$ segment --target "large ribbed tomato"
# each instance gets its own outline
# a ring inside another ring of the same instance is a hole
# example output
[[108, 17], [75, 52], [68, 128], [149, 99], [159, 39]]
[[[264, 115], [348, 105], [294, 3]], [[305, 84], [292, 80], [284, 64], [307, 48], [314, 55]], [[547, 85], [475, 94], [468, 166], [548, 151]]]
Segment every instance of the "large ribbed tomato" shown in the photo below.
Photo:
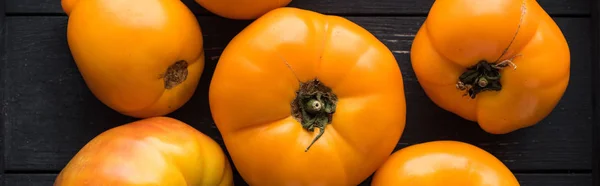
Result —
[[558, 26], [535, 0], [436, 0], [425, 22], [417, 34], [412, 46], [411, 57], [414, 70], [421, 85], [429, 97], [440, 107], [469, 120], [477, 121], [482, 128], [489, 133], [500, 134], [506, 133], [536, 124], [552, 111], [563, 95], [568, 85], [570, 72], [570, 52], [566, 41]]
[[433, 141], [407, 147], [394, 153], [375, 174], [372, 181], [372, 186], [519, 186], [518, 181], [512, 173], [504, 164], [491, 154], [475, 146], [463, 142], [453, 141]]
[[279, 8], [262, 16], [237, 35], [224, 50], [217, 65], [210, 87], [209, 95], [210, 105], [214, 120], [223, 137], [227, 148], [241, 176], [251, 185], [271, 186], [302, 185], [357, 185], [375, 171], [392, 152], [403, 131], [405, 123], [405, 102], [403, 82], [400, 69], [390, 50], [367, 30], [342, 17], [325, 15], [295, 8]]
[[253, 19], [257, 18], [274, 9], [288, 5], [292, 0], [194, 0], [199, 4], [205, 8], [209, 11], [217, 15], [228, 18], [233, 19]]
[[227, 158], [221, 148], [214, 140], [181, 121], [166, 117], [156, 117], [141, 120], [116, 127], [106, 131], [95, 137], [78, 152], [64, 168], [55, 180], [55, 186], [147, 186], [233, 186], [232, 170]]
[[187, 7], [179, 0], [62, 0], [63, 9], [69, 16], [67, 34], [68, 44], [72, 55], [82, 76], [90, 90], [98, 99], [111, 108], [123, 114], [139, 118], [143, 118], [166, 115], [181, 107], [191, 98], [195, 91], [204, 67], [204, 57], [202, 33], [195, 17]]

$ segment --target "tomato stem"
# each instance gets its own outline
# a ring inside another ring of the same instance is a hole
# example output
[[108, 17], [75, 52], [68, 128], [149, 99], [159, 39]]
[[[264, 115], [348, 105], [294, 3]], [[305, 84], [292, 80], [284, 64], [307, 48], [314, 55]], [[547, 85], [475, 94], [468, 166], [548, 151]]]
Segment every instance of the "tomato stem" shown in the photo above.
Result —
[[296, 97], [292, 103], [292, 114], [296, 120], [300, 122], [303, 128], [313, 133], [315, 128], [319, 128], [319, 132], [309, 145], [305, 150], [306, 153], [312, 146], [324, 133], [327, 124], [331, 124], [332, 117], [335, 112], [336, 108], [337, 97], [332, 93], [331, 89], [322, 84], [319, 80], [315, 79], [305, 83], [300, 82], [300, 88], [296, 93]]
[[318, 113], [322, 108], [322, 102], [316, 99], [310, 99], [305, 106], [306, 109], [309, 113], [314, 114]]
[[489, 63], [484, 60], [469, 68], [459, 77], [459, 80], [456, 85], [457, 89], [462, 91], [466, 91], [465, 96], [467, 95], [474, 99], [476, 95], [484, 91], [499, 91], [503, 88], [500, 81], [501, 75], [500, 70], [501, 70], [508, 66], [513, 66], [515, 70], [517, 66], [513, 63], [511, 58], [510, 60], [506, 60], [496, 64]]

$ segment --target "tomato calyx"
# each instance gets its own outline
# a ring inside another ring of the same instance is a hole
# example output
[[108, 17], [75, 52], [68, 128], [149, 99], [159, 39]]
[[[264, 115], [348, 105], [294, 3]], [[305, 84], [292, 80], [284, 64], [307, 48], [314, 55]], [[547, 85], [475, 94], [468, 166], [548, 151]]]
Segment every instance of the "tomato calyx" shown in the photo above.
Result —
[[336, 108], [337, 98], [335, 94], [333, 94], [332, 90], [321, 83], [318, 79], [315, 79], [305, 83], [301, 81], [299, 90], [296, 93], [296, 97], [292, 103], [292, 114], [296, 120], [297, 120], [301, 123], [303, 128], [311, 132], [313, 132], [315, 128], [319, 128], [319, 133], [305, 150], [306, 153], [310, 148], [324, 133], [326, 125], [331, 123], [333, 114], [335, 113]]
[[457, 89], [467, 92], [463, 95], [467, 97], [467, 95], [473, 99], [476, 98], [476, 95], [484, 91], [499, 91], [503, 88], [500, 81], [501, 75], [500, 70], [501, 70], [508, 66], [513, 66], [516, 70], [516, 65], [512, 62], [512, 58], [495, 64], [489, 63], [487, 61], [483, 60], [479, 62], [475, 65], [471, 67], [467, 68], [465, 72], [459, 76], [459, 80], [456, 85]]
[[169, 66], [164, 75], [161, 75], [161, 78], [164, 78], [164, 85], [165, 89], [170, 89], [180, 84], [184, 81], [186, 80], [188, 73], [188, 63], [184, 60], [180, 60], [176, 62], [173, 65]]

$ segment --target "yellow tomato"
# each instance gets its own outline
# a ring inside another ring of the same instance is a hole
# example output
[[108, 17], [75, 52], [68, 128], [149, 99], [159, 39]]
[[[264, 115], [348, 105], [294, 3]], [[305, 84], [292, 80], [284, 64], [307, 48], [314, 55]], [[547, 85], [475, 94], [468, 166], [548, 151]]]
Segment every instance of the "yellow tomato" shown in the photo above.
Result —
[[253, 19], [257, 18], [274, 9], [288, 5], [292, 0], [194, 0], [199, 4], [205, 8], [209, 11], [220, 16], [232, 19]]
[[232, 170], [227, 158], [218, 144], [209, 137], [180, 121], [165, 117], [155, 117], [134, 122], [116, 127], [100, 134], [83, 147], [71, 160], [56, 178], [54, 186], [83, 186], [87, 185], [110, 186], [195, 186], [233, 186]]
[[477, 147], [466, 143], [454, 141], [434, 141], [410, 146], [395, 152], [375, 174], [372, 181], [372, 186], [481, 186], [519, 186], [517, 179], [505, 165], [495, 157], [489, 153]]
[[406, 109], [402, 75], [394, 55], [386, 46], [364, 28], [342, 17], [325, 15], [310, 11], [287, 7], [273, 10], [255, 21], [235, 37], [226, 48], [219, 60], [210, 86], [209, 97], [212, 115], [238, 171], [250, 185], [267, 186], [308, 185], [325, 185], [342, 186], [359, 184], [376, 170], [393, 151], [404, 129]]
[[194, 93], [204, 67], [204, 58], [202, 34], [196, 18], [182, 2], [175, 0], [62, 0], [63, 8], [69, 16], [67, 34], [68, 43], [75, 62], [87, 85], [95, 96], [101, 101], [113, 109], [126, 115], [141, 118], [165, 115], [179, 108], [189, 100]]
[[415, 37], [411, 51], [412, 65], [419, 82], [427, 94], [437, 105], [466, 119], [478, 122], [482, 129], [493, 134], [503, 134], [534, 125], [546, 117], [558, 104], [568, 85], [570, 73], [570, 54], [568, 45], [560, 29], [552, 19], [535, 0], [436, 0], [425, 22]]

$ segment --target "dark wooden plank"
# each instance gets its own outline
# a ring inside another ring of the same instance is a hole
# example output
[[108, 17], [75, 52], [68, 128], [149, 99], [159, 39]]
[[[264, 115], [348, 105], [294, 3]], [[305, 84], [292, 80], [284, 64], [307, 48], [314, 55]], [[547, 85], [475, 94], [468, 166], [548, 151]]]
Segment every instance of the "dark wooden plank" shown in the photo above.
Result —
[[5, 176], [4, 185], [9, 186], [52, 186], [57, 175], [58, 174], [6, 174]]
[[594, 149], [593, 158], [593, 169], [594, 185], [600, 185], [600, 0], [591, 2], [592, 12], [592, 24], [593, 28], [592, 31], [594, 39], [593, 45], [594, 43], [593, 52], [593, 64], [592, 68], [593, 80], [594, 80], [592, 85], [595, 99], [594, 100], [594, 134], [593, 136], [594, 140], [593, 151]]
[[[522, 186], [591, 186], [592, 178], [591, 174], [515, 174], [521, 185]], [[56, 174], [8, 174], [4, 183], [8, 186], [50, 186], [53, 184]], [[366, 186], [370, 185], [368, 180], [363, 183], [359, 186]], [[237, 182], [236, 183], [237, 186], [243, 186], [248, 184]]]
[[[6, 60], [5, 53], [5, 41], [6, 31], [5, 27], [6, 23], [5, 14], [5, 1], [1, 1], [0, 4], [0, 102], [4, 98], [4, 94], [5, 90], [4, 85], [6, 83], [3, 83], [5, 79], [4, 76], [6, 73], [1, 69], [5, 69]], [[0, 180], [4, 179], [3, 178], [4, 168], [4, 143], [4, 119], [3, 119], [5, 111], [4, 104], [0, 104], [0, 118], [0, 136], [3, 136], [0, 139], [0, 152], [1, 156], [0, 163]]]
[[[103, 105], [88, 91], [71, 58], [65, 37], [66, 17], [9, 17], [8, 22], [6, 84], [7, 89], [4, 103], [7, 109], [5, 121], [6, 125], [6, 169], [13, 171], [32, 170], [59, 171], [81, 147], [96, 135], [107, 129], [132, 120], [116, 113]], [[459, 140], [478, 145], [497, 156], [513, 170], [591, 170], [592, 120], [592, 105], [590, 65], [591, 61], [590, 18], [556, 18], [570, 44], [572, 52], [572, 72], [571, 82], [564, 98], [549, 117], [536, 126], [506, 135], [491, 135], [484, 132], [475, 124], [466, 121], [434, 105], [424, 93], [419, 85], [411, 68], [409, 57], [410, 44], [416, 31], [423, 21], [424, 17], [403, 18], [381, 17], [349, 17], [354, 21], [371, 31], [393, 51], [401, 67], [404, 76], [408, 106], [407, 128], [398, 146], [400, 148], [416, 143], [435, 140]], [[218, 143], [223, 144], [210, 116], [207, 94], [209, 81], [221, 50], [232, 37], [248, 23], [212, 17], [199, 17], [200, 25], [207, 25], [204, 30], [207, 50], [207, 65], [196, 94], [186, 105], [169, 116], [180, 119], [213, 137]]]
[[521, 185], [522, 186], [581, 186], [592, 186], [592, 180], [593, 178], [591, 174], [515, 174]]
[[[397, 15], [402, 14], [423, 14], [427, 13], [434, 0], [293, 0], [289, 6], [303, 8], [331, 14], [393, 14]], [[7, 0], [7, 11], [9, 14], [30, 13], [63, 13], [61, 7], [60, 0]], [[537, 0], [550, 14], [557, 15], [590, 15], [590, 10], [589, 3], [593, 0]], [[186, 4], [197, 14], [208, 15], [208, 12], [192, 0], [181, 0]]]

